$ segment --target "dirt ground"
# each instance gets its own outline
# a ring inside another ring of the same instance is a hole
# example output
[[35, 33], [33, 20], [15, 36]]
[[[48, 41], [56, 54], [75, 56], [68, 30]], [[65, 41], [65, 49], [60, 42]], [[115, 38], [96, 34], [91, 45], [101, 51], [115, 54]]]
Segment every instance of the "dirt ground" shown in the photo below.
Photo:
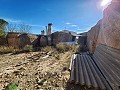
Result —
[[53, 54], [49, 52], [50, 53], [42, 52], [28, 52], [30, 53], [25, 53], [12, 55], [11, 53], [8, 54], [0, 55], [0, 90], [5, 90], [6, 86], [7, 86], [11, 83], [16, 83], [21, 90], [66, 90], [66, 85], [69, 79], [70, 75], [69, 71], [68, 71], [70, 60], [71, 57], [73, 53], [71, 52], [60, 53], [57, 55]]

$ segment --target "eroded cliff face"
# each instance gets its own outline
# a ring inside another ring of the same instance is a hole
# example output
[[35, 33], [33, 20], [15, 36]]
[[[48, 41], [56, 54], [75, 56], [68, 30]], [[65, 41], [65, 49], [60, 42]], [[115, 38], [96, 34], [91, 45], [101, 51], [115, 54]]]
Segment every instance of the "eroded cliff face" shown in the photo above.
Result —
[[112, 2], [104, 11], [104, 15], [102, 20], [98, 22], [98, 24], [91, 29], [88, 33], [88, 46], [91, 52], [94, 52], [95, 50], [97, 45], [102, 44], [109, 46], [113, 48], [118, 49], [120, 50], [120, 1], [114, 0], [116, 1], [112, 1]]

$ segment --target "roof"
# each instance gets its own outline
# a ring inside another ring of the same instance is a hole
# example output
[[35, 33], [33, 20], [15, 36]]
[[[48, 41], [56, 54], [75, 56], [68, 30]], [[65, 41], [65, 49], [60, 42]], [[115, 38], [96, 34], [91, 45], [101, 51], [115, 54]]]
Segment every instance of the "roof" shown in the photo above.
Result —
[[83, 36], [87, 36], [87, 32], [84, 32], [77, 35]]
[[67, 30], [63, 30], [59, 32], [69, 33], [74, 36], [77, 36], [77, 33], [72, 31]]

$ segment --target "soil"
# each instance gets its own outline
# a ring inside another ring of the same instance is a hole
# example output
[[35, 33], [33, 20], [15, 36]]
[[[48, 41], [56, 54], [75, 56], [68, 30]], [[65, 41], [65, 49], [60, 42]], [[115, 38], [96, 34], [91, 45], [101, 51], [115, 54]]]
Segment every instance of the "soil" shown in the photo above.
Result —
[[5, 90], [7, 86], [11, 83], [15, 83], [18, 85], [19, 89], [24, 90], [64, 90], [66, 89], [66, 85], [69, 79], [70, 75], [69, 69], [68, 71], [71, 55], [72, 57], [72, 52], [67, 52], [63, 53], [55, 54], [48, 52], [49, 53], [43, 52], [28, 52], [30, 53], [25, 53], [12, 55], [11, 53], [2, 55], [0, 55], [0, 90]]

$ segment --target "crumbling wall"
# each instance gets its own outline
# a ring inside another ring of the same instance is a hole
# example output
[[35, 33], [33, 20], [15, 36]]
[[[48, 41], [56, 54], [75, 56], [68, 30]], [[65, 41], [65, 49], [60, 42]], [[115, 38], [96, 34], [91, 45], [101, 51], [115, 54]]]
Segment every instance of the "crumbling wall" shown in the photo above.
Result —
[[7, 41], [6, 38], [4, 38], [0, 37], [0, 46], [2, 46], [7, 45]]
[[62, 32], [56, 32], [52, 34], [52, 44], [55, 45], [61, 42], [71, 42], [73, 38], [73, 36], [71, 34]]
[[40, 41], [40, 46], [47, 46], [48, 45], [48, 41], [47, 36], [41, 36]]
[[19, 48], [20, 42], [18, 38], [7, 38], [8, 44], [10, 46], [14, 47], [15, 48]]

